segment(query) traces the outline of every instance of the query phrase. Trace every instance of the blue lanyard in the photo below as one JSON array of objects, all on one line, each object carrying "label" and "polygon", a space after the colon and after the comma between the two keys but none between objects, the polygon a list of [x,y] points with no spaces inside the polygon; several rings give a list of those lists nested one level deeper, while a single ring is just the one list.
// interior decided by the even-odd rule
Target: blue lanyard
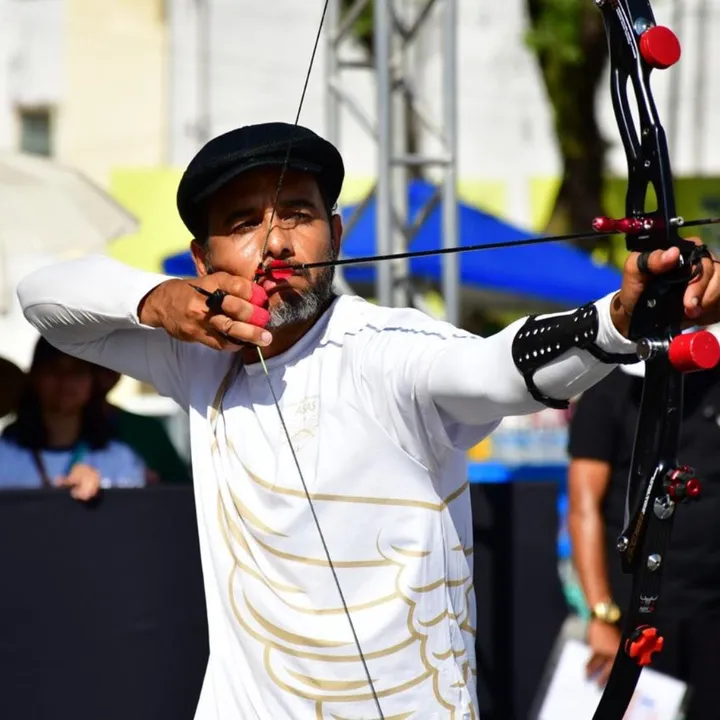
[{"label": "blue lanyard", "polygon": [[[89,451],[89,447],[83,440],[74,446],[69,460],[64,471],[63,475],[68,475],[74,465],[81,461]],[[47,487],[52,487],[52,482],[47,473],[41,454],[39,450],[33,449],[31,452],[37,469],[40,475],[43,485]]]},{"label": "blue lanyard", "polygon": [[71,456],[65,469],[63,474],[66,475],[71,471],[72,467],[83,459],[89,450],[87,443],[81,441],[75,445],[72,451]]}]

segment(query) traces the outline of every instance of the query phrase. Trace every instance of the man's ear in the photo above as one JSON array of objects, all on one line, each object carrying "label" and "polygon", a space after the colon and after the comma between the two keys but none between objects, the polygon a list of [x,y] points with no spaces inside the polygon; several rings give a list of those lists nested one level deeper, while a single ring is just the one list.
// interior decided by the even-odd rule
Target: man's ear
[{"label": "man's ear", "polygon": [[190,249],[198,277],[205,277],[208,273],[208,267],[209,263],[207,261],[209,253],[208,242],[203,242],[193,238],[190,245]]},{"label": "man's ear", "polygon": [[343,226],[340,214],[334,214],[331,219],[332,241],[336,257],[339,253],[343,232]]}]

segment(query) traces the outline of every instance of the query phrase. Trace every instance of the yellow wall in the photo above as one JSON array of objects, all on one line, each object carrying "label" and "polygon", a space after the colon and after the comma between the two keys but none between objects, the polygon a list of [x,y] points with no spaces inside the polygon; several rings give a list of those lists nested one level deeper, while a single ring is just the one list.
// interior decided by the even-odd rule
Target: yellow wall
[{"label": "yellow wall", "polygon": [[[110,178],[110,193],[141,221],[141,228],[139,233],[122,238],[114,242],[109,249],[111,255],[131,265],[154,272],[161,271],[162,260],[168,256],[186,250],[191,239],[176,211],[175,197],[182,170],[170,168],[146,169],[119,168],[112,172]],[[459,194],[462,200],[473,204],[489,212],[502,215],[505,205],[505,189],[503,183],[487,181],[471,181],[459,183]],[[346,178],[340,202],[347,205],[359,202],[372,186],[372,178]]]},{"label": "yellow wall", "polygon": [[[112,244],[110,251],[113,256],[132,265],[152,271],[160,271],[162,260],[167,256],[187,249],[191,238],[179,219],[175,205],[175,194],[182,171],[178,169],[161,168],[157,169],[118,169],[111,174],[111,194],[141,220],[141,231],[137,234],[123,238]],[[720,215],[720,181],[708,178],[681,178],[675,184],[679,212],[688,219]],[[461,200],[503,217],[507,209],[507,195],[504,183],[491,181],[460,181],[459,194]],[[538,178],[531,182],[532,230],[541,233],[555,196],[558,180],[550,178]],[[619,217],[624,212],[625,179],[612,179],[606,185],[606,203],[610,214]],[[372,179],[348,177],[340,201],[345,204],[355,203],[362,199],[372,185]],[[720,226],[694,229],[709,244],[718,245]]]},{"label": "yellow wall", "polygon": [[191,239],[177,212],[175,198],[181,171],[168,168],[145,170],[122,169],[114,171],[111,175],[110,194],[140,220],[140,232],[118,239],[110,247],[110,255],[129,264],[153,272],[161,271],[162,260],[167,256],[187,249]]},{"label": "yellow wall", "polygon": [[119,166],[159,166],[164,162],[167,128],[167,91],[166,87],[167,43],[163,0],[66,0],[64,46],[64,76],[63,101],[57,113],[55,136],[57,159],[82,171],[104,187],[109,185],[111,168]]}]

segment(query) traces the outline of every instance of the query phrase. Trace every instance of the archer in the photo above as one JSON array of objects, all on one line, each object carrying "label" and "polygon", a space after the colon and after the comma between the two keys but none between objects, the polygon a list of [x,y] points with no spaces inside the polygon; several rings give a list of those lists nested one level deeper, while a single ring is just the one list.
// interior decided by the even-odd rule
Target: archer
[{"label": "archer", "polygon": [[[306,128],[275,123],[238,129],[210,141],[190,163],[178,187],[178,210],[194,239],[191,246],[199,278],[191,281],[138,271],[105,257],[89,257],[38,270],[22,282],[18,292],[26,318],[54,345],[71,354],[150,383],[189,411],[197,511],[210,637],[210,658],[196,719],[214,718],[477,717],[474,646],[475,604],[472,582],[472,524],[465,451],[490,434],[505,416],[531,413],[566,401],[596,383],[621,362],[637,362],[636,345],[627,338],[631,315],[651,276],[670,272],[679,262],[678,248],[629,254],[620,290],[578,311],[518,320],[493,337],[481,338],[413,310],[378,307],[360,298],[333,294],[333,266],[306,268],[336,258],[342,241],[342,220],[333,210],[344,180],[343,162],[336,148]],[[683,297],[687,325],[707,325],[720,319],[720,277],[706,251]]]}]

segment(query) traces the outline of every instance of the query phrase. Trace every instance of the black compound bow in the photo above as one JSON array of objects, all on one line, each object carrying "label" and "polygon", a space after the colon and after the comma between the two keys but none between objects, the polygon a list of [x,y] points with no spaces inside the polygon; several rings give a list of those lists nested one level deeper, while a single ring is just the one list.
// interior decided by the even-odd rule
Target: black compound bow
[{"label": "black compound bow", "polygon": [[[651,663],[653,654],[661,650],[663,641],[655,624],[662,574],[676,505],[699,496],[701,487],[691,468],[680,465],[677,457],[683,398],[683,373],[712,368],[720,358],[720,347],[712,334],[705,331],[681,334],[685,320],[683,296],[688,285],[702,272],[702,262],[712,262],[707,251],[680,237],[677,229],[720,222],[718,217],[686,222],[677,216],[666,137],[657,113],[649,81],[652,70],[668,68],[680,59],[680,45],[671,30],[656,24],[649,0],[594,0],[603,15],[608,42],[613,106],[628,163],[628,181],[625,218],[595,218],[592,232],[499,243],[303,264],[305,269],[528,244],[534,242],[550,242],[624,233],[628,250],[646,253],[658,249],[679,248],[682,260],[676,271],[652,278],[631,317],[630,338],[637,341],[639,358],[646,361],[646,370],[627,492],[626,527],[618,541],[623,569],[634,577],[630,604],[625,614],[621,644],[593,720],[622,720],[631,701],[643,667]],[[321,528],[269,377],[268,383],[336,585],[367,678],[370,695],[382,720],[384,714]],[[327,7],[326,0],[294,125],[298,123]],[[631,87],[639,110],[637,123],[632,117],[627,88]],[[648,188],[654,189],[658,207],[652,211],[646,210]],[[292,148],[291,140],[276,192],[277,201]],[[257,350],[264,367],[261,349]]]},{"label": "black compound bow", "polygon": [[[679,236],[671,170],[665,133],[659,119],[650,85],[651,70],[668,68],[680,59],[680,44],[670,29],[657,25],[649,0],[595,0],[603,15],[608,43],[613,107],[628,162],[628,180],[625,218],[618,220],[599,218],[593,225],[602,231],[610,226],[626,233],[627,250],[642,252],[679,247],[682,263],[670,275],[654,276],[636,306],[631,319],[630,338],[638,342],[638,354],[645,362],[645,376],[627,491],[625,528],[617,543],[624,571],[633,577],[631,599],[624,618],[621,642],[605,689],[594,716],[595,720],[622,720],[631,701],[643,667],[651,664],[653,654],[662,649],[663,641],[656,624],[664,562],[669,544],[675,509],[679,503],[698,498],[701,487],[691,468],[680,465],[677,457],[683,409],[683,373],[710,368],[718,362],[718,343],[708,331],[680,335],[685,318],[683,299],[686,288],[702,270],[702,262],[713,262],[697,246]],[[657,210],[646,211],[646,196],[651,186],[657,199]],[[637,124],[632,117],[628,92],[631,87],[637,106]]]}]

